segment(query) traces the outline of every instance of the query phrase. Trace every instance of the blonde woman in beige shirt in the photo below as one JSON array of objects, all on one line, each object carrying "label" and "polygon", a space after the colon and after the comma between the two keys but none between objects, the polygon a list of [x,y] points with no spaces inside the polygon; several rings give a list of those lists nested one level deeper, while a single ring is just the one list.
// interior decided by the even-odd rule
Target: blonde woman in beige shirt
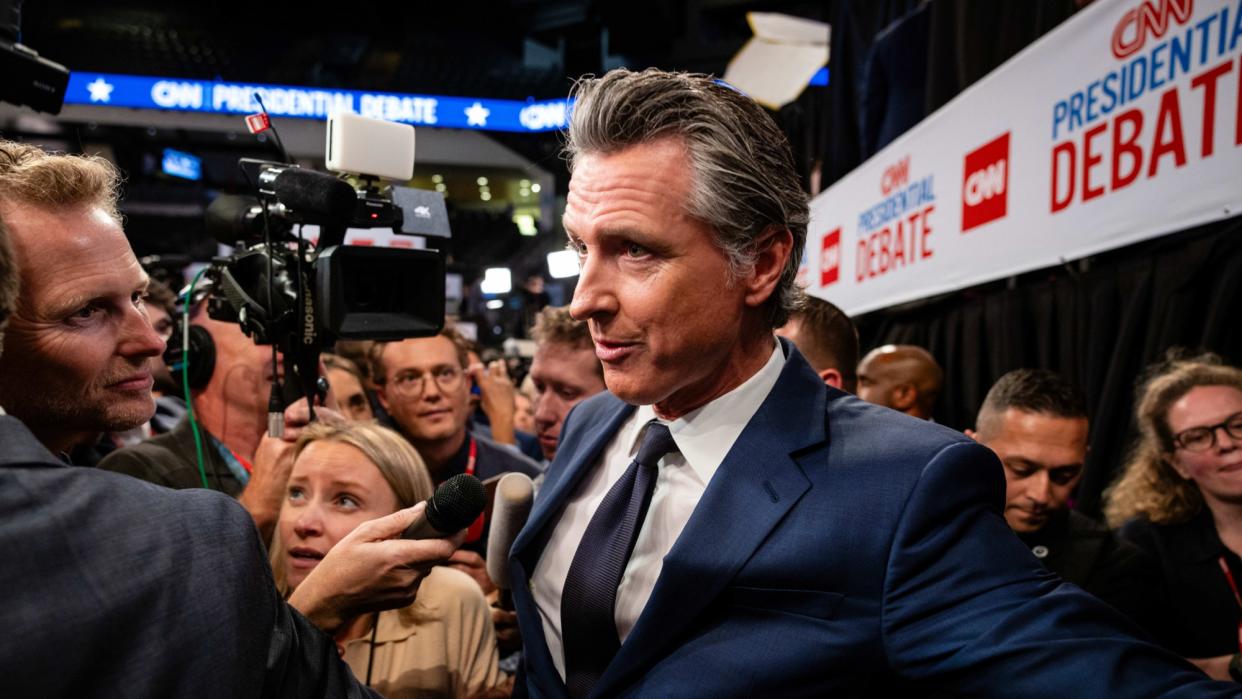
[{"label": "blonde woman in beige shirt", "polygon": [[[278,586],[288,595],[335,544],[362,522],[381,517],[428,498],[434,489],[424,463],[413,448],[398,434],[377,424],[360,422],[341,425],[313,424],[304,431],[293,448],[294,461],[272,548],[272,563]],[[421,581],[416,604],[403,609],[365,615],[348,622],[335,634],[339,649],[356,676],[387,698],[448,697],[459,699],[495,694],[494,689],[503,685],[489,605],[476,583],[461,571],[437,566]]]}]

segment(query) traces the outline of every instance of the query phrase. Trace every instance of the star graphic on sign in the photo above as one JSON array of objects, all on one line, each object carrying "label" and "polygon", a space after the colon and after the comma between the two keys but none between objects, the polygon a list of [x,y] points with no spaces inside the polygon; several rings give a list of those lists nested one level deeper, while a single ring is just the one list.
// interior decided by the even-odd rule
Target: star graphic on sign
[{"label": "star graphic on sign", "polygon": [[484,127],[490,114],[490,110],[484,107],[480,102],[476,101],[468,108],[464,110],[468,120],[468,125]]},{"label": "star graphic on sign", "polygon": [[110,96],[115,86],[107,82],[102,77],[98,77],[86,86],[90,94],[90,98],[91,102],[102,102],[106,103],[110,101]]}]

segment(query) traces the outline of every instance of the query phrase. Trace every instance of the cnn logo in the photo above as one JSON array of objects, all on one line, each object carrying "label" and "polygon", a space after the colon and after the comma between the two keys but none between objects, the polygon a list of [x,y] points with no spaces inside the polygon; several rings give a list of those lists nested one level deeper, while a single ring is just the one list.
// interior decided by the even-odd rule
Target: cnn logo
[{"label": "cnn logo", "polygon": [[820,255],[820,286],[827,286],[839,281],[841,257],[840,250],[841,228],[837,228],[830,232],[822,239]]},{"label": "cnn logo", "polygon": [[962,195],[962,233],[1005,216],[1007,212],[1007,192],[1008,188],[1010,131],[966,155],[964,161],[964,175]]}]

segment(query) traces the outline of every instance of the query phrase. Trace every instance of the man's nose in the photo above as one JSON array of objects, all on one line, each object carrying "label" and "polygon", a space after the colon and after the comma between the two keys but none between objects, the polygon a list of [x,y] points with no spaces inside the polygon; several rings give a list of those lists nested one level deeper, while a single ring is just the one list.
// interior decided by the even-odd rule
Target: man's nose
[{"label": "man's nose", "polygon": [[1051,481],[1046,470],[1041,470],[1036,474],[1031,476],[1026,493],[1028,497],[1035,503],[1041,505],[1047,505],[1050,500],[1050,495]]},{"label": "man's nose", "polygon": [[610,276],[606,262],[588,256],[581,264],[578,281],[570,307],[570,313],[573,318],[580,321],[601,315],[615,314],[619,308],[614,291],[611,289]]},{"label": "man's nose", "polygon": [[550,428],[558,422],[559,416],[553,405],[554,401],[550,395],[551,390],[541,393],[538,397],[535,404],[535,414],[534,416],[537,428],[541,430]]},{"label": "man's nose", "polygon": [[153,327],[145,313],[135,307],[126,310],[122,323],[121,337],[118,344],[118,352],[123,356],[133,358],[142,358],[158,356],[165,352],[166,342]]}]

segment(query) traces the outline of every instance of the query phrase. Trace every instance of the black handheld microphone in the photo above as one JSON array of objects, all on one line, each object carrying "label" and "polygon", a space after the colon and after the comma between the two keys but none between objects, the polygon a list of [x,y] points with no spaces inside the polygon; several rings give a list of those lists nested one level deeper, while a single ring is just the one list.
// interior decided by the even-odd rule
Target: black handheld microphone
[{"label": "black handheld microphone", "polygon": [[468,527],[483,511],[486,505],[486,492],[480,480],[470,474],[459,474],[442,483],[427,501],[425,509],[417,519],[406,528],[402,535],[404,539],[424,539],[448,537]]},{"label": "black handheld microphone", "polygon": [[530,477],[518,472],[512,472],[503,476],[497,484],[491,519],[491,528],[488,541],[486,564],[488,576],[501,591],[500,606],[509,611],[513,610],[508,559],[510,549],[529,517],[533,502],[533,483]]}]

